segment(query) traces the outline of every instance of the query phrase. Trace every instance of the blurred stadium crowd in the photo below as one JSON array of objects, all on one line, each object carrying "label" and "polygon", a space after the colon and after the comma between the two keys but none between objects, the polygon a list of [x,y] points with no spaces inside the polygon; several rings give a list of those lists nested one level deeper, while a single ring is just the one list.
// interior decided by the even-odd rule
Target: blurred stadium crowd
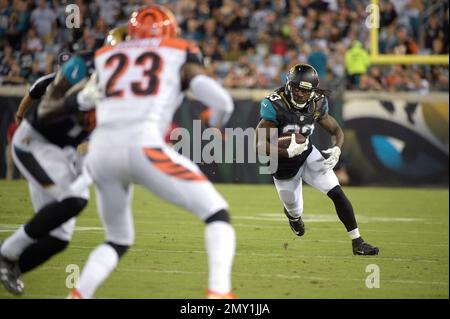
[{"label": "blurred stadium crowd", "polygon": [[[131,13],[141,5],[158,2],[166,5],[175,13],[184,38],[195,40],[201,47],[209,72],[231,88],[273,88],[284,83],[285,71],[296,63],[307,62],[315,66],[324,84],[331,88],[370,90],[411,91],[423,93],[431,91],[448,91],[448,66],[412,65],[374,66],[369,64],[370,30],[366,26],[368,0],[222,0],[138,1],[102,0],[88,1],[0,0],[0,84],[24,84],[34,82],[37,78],[54,70],[56,57],[60,52],[98,48],[103,44],[108,31],[113,27],[126,22]],[[380,0],[379,53],[404,54],[449,54],[448,28],[448,1],[428,0]],[[66,28],[66,6],[73,3],[79,6],[81,28]]]}]

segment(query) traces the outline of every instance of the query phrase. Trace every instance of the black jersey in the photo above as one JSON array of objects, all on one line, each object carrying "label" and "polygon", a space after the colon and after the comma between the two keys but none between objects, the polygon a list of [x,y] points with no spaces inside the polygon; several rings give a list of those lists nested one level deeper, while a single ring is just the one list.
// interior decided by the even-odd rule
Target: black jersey
[{"label": "black jersey", "polygon": [[[294,107],[285,95],[284,87],[280,87],[261,101],[261,105],[260,114],[262,119],[276,123],[278,130],[278,135],[289,133],[300,133],[306,137],[308,137],[313,134],[315,122],[319,121],[328,114],[328,102],[326,96],[315,93],[313,97],[307,102],[304,108],[298,109]],[[272,175],[278,179],[286,179],[294,177],[312,150],[311,143],[306,150],[301,154],[292,158],[278,158],[278,170]]]},{"label": "black jersey", "polygon": [[[36,130],[50,142],[61,147],[68,146],[76,147],[86,139],[92,130],[92,112],[80,112],[65,119],[48,123],[40,121],[38,117],[38,111],[40,100],[44,95],[48,86],[54,79],[57,73],[53,73],[38,79],[30,89],[29,93],[30,97],[38,101],[34,102],[26,116],[26,119],[32,126]],[[62,66],[61,71],[63,75],[72,86],[91,74],[93,71],[93,54],[89,52],[84,52],[74,56]]]}]

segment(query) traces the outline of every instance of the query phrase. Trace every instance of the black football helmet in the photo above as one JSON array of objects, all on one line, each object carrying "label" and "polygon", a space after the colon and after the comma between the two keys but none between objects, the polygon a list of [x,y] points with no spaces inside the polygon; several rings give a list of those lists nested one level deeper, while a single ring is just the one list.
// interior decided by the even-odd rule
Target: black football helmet
[{"label": "black football helmet", "polygon": [[287,78],[285,89],[286,96],[288,97],[293,106],[297,108],[302,109],[306,104],[314,95],[314,90],[318,88],[319,82],[319,77],[317,72],[314,67],[308,64],[297,64],[290,69]]}]

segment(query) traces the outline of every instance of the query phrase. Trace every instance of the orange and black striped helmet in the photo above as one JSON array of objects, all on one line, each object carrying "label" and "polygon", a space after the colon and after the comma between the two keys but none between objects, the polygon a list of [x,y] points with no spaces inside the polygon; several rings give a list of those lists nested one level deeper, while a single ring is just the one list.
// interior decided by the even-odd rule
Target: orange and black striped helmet
[{"label": "orange and black striped helmet", "polygon": [[144,7],[132,13],[128,26],[129,34],[131,38],[153,38],[172,37],[176,37],[178,26],[174,14],[165,7],[157,5]]}]

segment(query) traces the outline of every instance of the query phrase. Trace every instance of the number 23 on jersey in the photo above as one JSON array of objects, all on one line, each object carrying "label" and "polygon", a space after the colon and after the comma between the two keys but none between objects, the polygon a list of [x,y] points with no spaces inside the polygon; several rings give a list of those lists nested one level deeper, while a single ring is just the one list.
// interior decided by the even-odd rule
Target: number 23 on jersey
[{"label": "number 23 on jersey", "polygon": [[[123,97],[126,90],[130,90],[132,94],[138,97],[143,97],[157,94],[159,87],[159,74],[162,68],[163,61],[157,53],[147,51],[134,58],[130,58],[126,53],[116,53],[110,56],[104,63],[102,67],[106,70],[113,70],[106,82],[105,91],[105,97]],[[124,80],[124,74],[127,73],[127,78]],[[120,88],[118,85],[119,81],[121,83]]]}]

